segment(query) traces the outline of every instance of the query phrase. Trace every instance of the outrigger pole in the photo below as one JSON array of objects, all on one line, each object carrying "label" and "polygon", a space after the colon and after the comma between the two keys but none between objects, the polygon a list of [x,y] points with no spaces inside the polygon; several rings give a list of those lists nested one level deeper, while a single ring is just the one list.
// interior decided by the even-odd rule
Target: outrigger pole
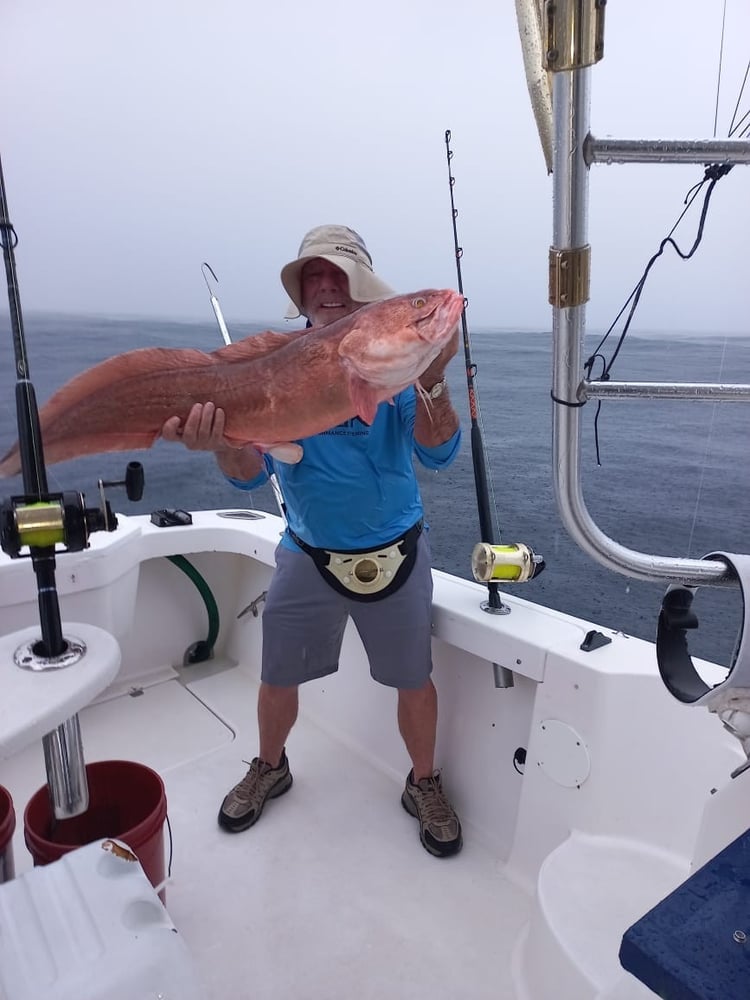
[{"label": "outrigger pole", "polygon": [[[520,543],[502,545],[495,535],[486,465],[485,449],[480,419],[475,379],[477,367],[472,358],[470,340],[466,317],[466,298],[461,319],[466,371],[471,429],[470,433],[480,533],[483,540],[475,546],[472,556],[472,571],[477,581],[488,583],[488,601],[481,607],[490,613],[507,614],[511,609],[502,603],[497,582],[518,583],[530,580],[544,569],[544,560],[525,545]],[[445,139],[458,287],[460,294],[464,294],[461,265],[463,251],[459,244],[457,224],[458,211],[455,206],[453,190],[455,179],[451,171],[452,150],[450,146],[451,130],[446,130]]]}]

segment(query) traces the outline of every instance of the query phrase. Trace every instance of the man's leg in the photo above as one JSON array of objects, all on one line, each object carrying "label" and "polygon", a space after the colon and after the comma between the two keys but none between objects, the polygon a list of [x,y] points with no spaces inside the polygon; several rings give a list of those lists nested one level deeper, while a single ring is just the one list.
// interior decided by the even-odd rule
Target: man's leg
[{"label": "man's leg", "polygon": [[398,723],[400,732],[413,765],[413,780],[417,781],[432,776],[434,768],[434,756],[437,720],[437,693],[432,680],[428,679],[427,683],[419,689],[399,689],[398,694]]},{"label": "man's leg", "polygon": [[276,550],[276,569],[268,592],[262,621],[263,635],[261,683],[258,696],[259,754],[250,764],[247,774],[224,798],[217,818],[221,826],[234,832],[246,829],[258,820],[268,799],[281,795],[292,786],[292,778],[284,747],[298,714],[298,684],[336,671],[346,620],[346,612],[342,600],[322,579],[312,560],[302,553],[289,551],[280,546]]},{"label": "man's leg", "polygon": [[239,832],[249,828],[259,819],[267,800],[281,795],[291,787],[293,780],[284,748],[288,736],[297,717],[298,707],[298,687],[273,685],[266,682],[261,682],[258,696],[259,756],[253,759],[245,776],[224,798],[218,816],[219,825],[231,832]]},{"label": "man's leg", "polygon": [[413,765],[412,771],[407,777],[401,805],[419,821],[421,843],[434,856],[443,857],[458,853],[462,846],[462,832],[460,822],[452,806],[443,792],[440,773],[434,771],[434,756],[437,720],[437,693],[431,678],[423,687],[416,689],[398,689],[398,722],[400,731]]},{"label": "man's leg", "polygon": [[360,633],[370,661],[371,674],[376,681],[398,690],[398,725],[413,767],[406,781],[401,801],[404,808],[419,821],[420,841],[431,854],[442,857],[457,853],[462,847],[461,823],[442,788],[441,777],[434,769],[437,717],[437,693],[430,676],[432,669],[431,646],[432,590],[431,562],[428,542],[424,534],[419,539],[416,563],[409,578],[399,590],[380,601],[350,607],[350,612]]},{"label": "man's leg", "polygon": [[434,756],[437,720],[437,692],[431,679],[422,687],[417,689],[398,689],[398,721],[400,731],[413,765],[412,772],[408,775],[402,798],[402,806],[419,821],[420,839],[424,847],[433,855],[443,857],[458,853],[462,846],[462,832],[460,822],[442,787],[440,773],[434,771]]},{"label": "man's leg", "polygon": [[258,696],[259,752],[260,759],[275,769],[279,765],[288,736],[297,718],[299,698],[297,686],[280,686],[261,682]]}]

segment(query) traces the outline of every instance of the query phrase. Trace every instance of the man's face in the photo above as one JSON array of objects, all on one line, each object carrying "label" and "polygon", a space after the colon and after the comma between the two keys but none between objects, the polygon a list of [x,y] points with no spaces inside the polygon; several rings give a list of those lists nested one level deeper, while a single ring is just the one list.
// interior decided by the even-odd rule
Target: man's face
[{"label": "man's face", "polygon": [[301,273],[301,291],[303,311],[314,326],[326,325],[357,310],[361,304],[350,299],[348,278],[344,271],[324,258],[314,258],[304,264]]}]

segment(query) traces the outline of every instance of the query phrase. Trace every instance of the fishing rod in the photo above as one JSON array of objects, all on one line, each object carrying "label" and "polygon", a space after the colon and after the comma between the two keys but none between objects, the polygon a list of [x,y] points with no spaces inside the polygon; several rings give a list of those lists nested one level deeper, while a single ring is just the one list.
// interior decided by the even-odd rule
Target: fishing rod
[{"label": "fishing rod", "polygon": [[[36,395],[30,378],[14,252],[19,239],[10,220],[2,164],[0,160],[0,240],[4,259],[15,361],[16,387],[15,391],[19,455],[25,495],[0,500],[0,548],[13,559],[29,554],[36,577],[41,640],[29,643],[24,650],[26,667],[35,671],[54,670],[72,665],[85,655],[86,647],[79,642],[68,642],[63,636],[55,573],[57,544],[67,551],[79,551],[87,547],[90,531],[115,529],[117,522],[105,500],[104,509],[85,507],[83,494],[74,492],[49,493]],[[73,715],[42,738],[45,765],[54,821],[69,818],[85,812],[90,802],[78,715]]]},{"label": "fishing rod", "polygon": [[[212,289],[206,272],[207,268],[217,285],[219,281],[209,263],[203,262],[201,269],[209,292],[210,300],[224,342],[228,347],[232,342],[219,301]],[[275,474],[271,473],[268,478],[281,516],[286,520],[286,510],[281,489]]]},{"label": "fishing rod", "polygon": [[[0,241],[2,245],[5,267],[16,372],[15,396],[19,446],[23,483],[27,502],[41,504],[47,499],[48,487],[35,391],[30,379],[14,251],[19,239],[10,220],[2,164],[0,160]],[[63,640],[58,596],[55,578],[55,554],[54,541],[51,545],[44,530],[31,532],[30,540],[32,564],[37,577],[39,610],[44,654],[49,657],[60,656],[65,650],[67,643]],[[12,534],[12,527],[6,524],[7,518],[3,516],[1,530],[4,543],[8,534]]]},{"label": "fishing rod", "polygon": [[[484,540],[476,545],[472,554],[472,572],[477,581],[488,585],[488,601],[482,605],[484,610],[497,614],[508,614],[510,610],[501,600],[498,581],[509,583],[522,583],[532,579],[544,569],[544,560],[523,543],[501,544],[495,533],[486,463],[486,457],[475,380],[478,369],[472,358],[466,311],[468,301],[464,296],[464,307],[461,317],[471,428],[470,435],[480,533]],[[453,152],[450,145],[451,131],[446,129],[445,140],[458,288],[460,294],[464,295],[461,261],[463,250],[459,244],[457,223],[458,213],[454,198],[455,179],[451,170]]]},{"label": "fishing rod", "polygon": [[[39,610],[42,636],[38,649],[40,656],[55,658],[65,653],[67,646],[62,634],[59,603],[55,579],[56,544],[68,551],[79,551],[87,547],[90,532],[98,530],[114,530],[118,524],[106,500],[102,509],[85,507],[83,494],[75,492],[49,493],[36,395],[30,378],[14,251],[19,239],[10,221],[3,169],[0,160],[0,237],[5,265],[16,374],[15,390],[19,456],[25,495],[0,501],[0,547],[12,558],[29,554],[37,578]],[[28,553],[20,551],[28,546]]]}]

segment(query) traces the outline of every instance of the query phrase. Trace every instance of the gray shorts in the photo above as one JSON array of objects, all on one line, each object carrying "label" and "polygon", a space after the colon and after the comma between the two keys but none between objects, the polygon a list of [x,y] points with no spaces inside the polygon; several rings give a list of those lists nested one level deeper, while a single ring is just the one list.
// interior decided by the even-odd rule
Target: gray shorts
[{"label": "gray shorts", "polygon": [[432,670],[431,647],[432,587],[430,546],[423,532],[418,541],[416,561],[408,580],[394,594],[372,602],[355,601],[336,592],[323,578],[309,555],[279,545],[276,550],[276,568],[268,592],[263,612],[262,681],[273,685],[293,686],[336,672],[346,623],[349,616],[353,619],[368,656],[371,676],[380,683],[394,688],[419,689],[428,681]]}]

